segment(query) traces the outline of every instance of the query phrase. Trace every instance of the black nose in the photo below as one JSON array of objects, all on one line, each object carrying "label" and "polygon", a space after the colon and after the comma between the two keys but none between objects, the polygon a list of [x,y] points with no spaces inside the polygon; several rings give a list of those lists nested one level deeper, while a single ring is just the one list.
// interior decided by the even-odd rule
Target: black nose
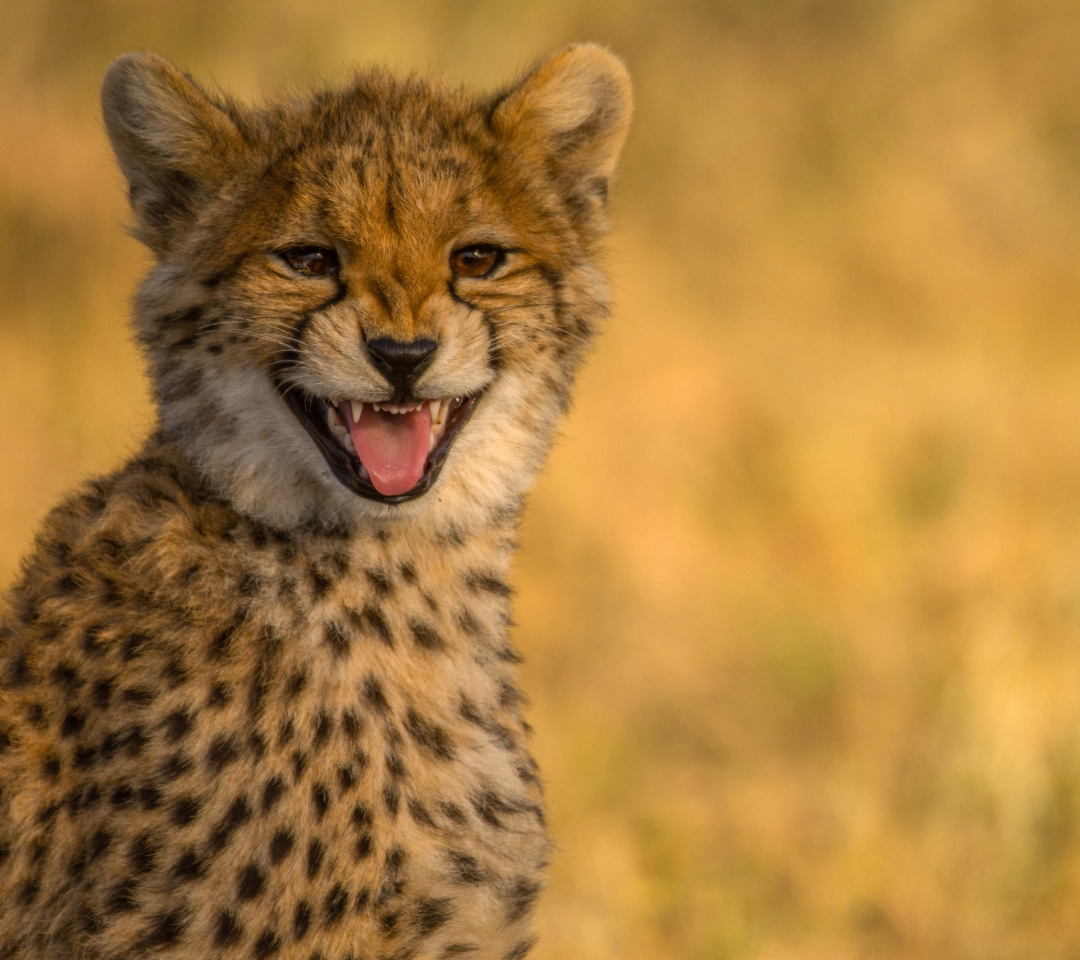
[{"label": "black nose", "polygon": [[398,396],[403,397],[408,393],[415,382],[429,365],[437,348],[438,344],[432,340],[422,339],[411,342],[401,342],[388,338],[378,338],[368,341],[366,345],[373,364],[387,379],[394,388]]}]

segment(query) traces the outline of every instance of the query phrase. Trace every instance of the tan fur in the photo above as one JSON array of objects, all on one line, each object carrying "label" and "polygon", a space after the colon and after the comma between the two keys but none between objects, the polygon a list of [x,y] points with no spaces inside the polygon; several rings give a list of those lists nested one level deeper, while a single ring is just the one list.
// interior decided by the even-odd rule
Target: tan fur
[{"label": "tan fur", "polygon": [[[508,577],[519,513],[569,399],[575,371],[607,303],[595,260],[609,179],[626,132],[631,97],[625,70],[606,50],[582,44],[565,49],[499,96],[478,97],[428,81],[365,72],[344,88],[258,109],[210,98],[171,65],[150,54],[128,55],[111,67],[102,92],[107,128],[130,187],[136,233],[158,257],[136,300],[135,325],[158,400],[160,422],[138,456],[113,476],[88,484],[50,514],[7,602],[0,637],[0,958],[265,957],[348,960],[464,957],[519,960],[532,945],[529,918],[547,856],[540,781],[529,751],[510,645]],[[318,397],[383,400],[388,387],[366,357],[363,339],[437,340],[435,359],[418,384],[424,397],[484,394],[431,491],[409,503],[385,504],[360,497],[338,481],[275,385],[275,376]],[[452,279],[447,258],[455,247],[484,240],[512,249],[504,270],[493,279]],[[274,251],[311,242],[338,250],[340,279],[293,277]]]}]

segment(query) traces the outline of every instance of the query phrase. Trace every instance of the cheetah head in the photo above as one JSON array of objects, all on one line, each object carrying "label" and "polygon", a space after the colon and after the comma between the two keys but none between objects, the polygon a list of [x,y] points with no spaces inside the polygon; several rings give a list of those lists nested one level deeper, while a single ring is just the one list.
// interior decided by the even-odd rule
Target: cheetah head
[{"label": "cheetah head", "polygon": [[206,476],[244,509],[284,524],[311,513],[362,516],[413,516],[436,502],[464,517],[500,511],[517,502],[534,478],[567,403],[577,366],[608,303],[596,262],[610,180],[631,114],[629,82],[621,62],[598,46],[567,47],[497,95],[477,96],[428,80],[365,71],[343,87],[254,109],[205,92],[170,64],[151,53],[129,54],[111,66],[102,89],[106,126],[129,189],[135,232],[157,259],[137,298],[135,330],[147,356],[164,434],[187,449]]}]

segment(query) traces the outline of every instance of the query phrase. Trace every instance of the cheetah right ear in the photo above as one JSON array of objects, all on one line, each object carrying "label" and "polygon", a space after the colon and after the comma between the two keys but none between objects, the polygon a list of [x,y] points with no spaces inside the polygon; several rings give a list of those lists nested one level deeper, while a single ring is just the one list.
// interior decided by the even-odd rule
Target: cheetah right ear
[{"label": "cheetah right ear", "polygon": [[243,148],[243,137],[230,116],[169,62],[151,52],[127,53],[110,66],[103,83],[101,98],[105,123],[117,160],[129,183],[130,203],[136,218],[135,234],[159,256],[165,255],[174,239],[191,221],[199,201],[212,192],[232,158]]},{"label": "cheetah right ear", "polygon": [[568,199],[581,210],[594,211],[606,202],[608,180],[612,175],[627,134],[632,110],[632,95],[629,75],[623,63],[607,49],[592,43],[576,43],[563,48],[530,72],[516,88],[499,100],[491,118],[494,129],[511,138],[524,149],[536,148],[560,181]]}]

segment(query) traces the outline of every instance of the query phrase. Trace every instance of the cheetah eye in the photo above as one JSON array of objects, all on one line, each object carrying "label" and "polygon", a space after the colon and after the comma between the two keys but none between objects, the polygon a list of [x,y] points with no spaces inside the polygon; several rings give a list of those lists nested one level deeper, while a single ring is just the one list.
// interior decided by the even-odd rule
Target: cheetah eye
[{"label": "cheetah eye", "polygon": [[298,246],[281,251],[279,255],[293,270],[302,275],[312,277],[333,276],[337,274],[339,266],[337,254],[333,249],[315,246]]},{"label": "cheetah eye", "polygon": [[471,246],[458,249],[451,254],[450,265],[453,272],[457,277],[480,278],[490,275],[505,259],[506,251],[492,244],[476,244]]}]

